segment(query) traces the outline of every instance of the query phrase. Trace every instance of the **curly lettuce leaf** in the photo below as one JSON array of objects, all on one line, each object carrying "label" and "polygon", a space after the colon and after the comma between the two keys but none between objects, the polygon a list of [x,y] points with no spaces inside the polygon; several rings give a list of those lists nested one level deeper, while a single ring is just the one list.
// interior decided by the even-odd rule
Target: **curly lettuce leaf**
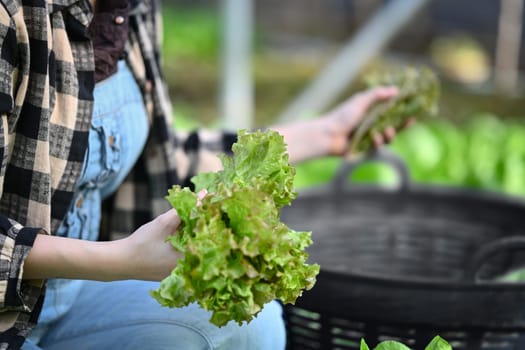
[{"label": "curly lettuce leaf", "polygon": [[426,350],[452,350],[452,346],[444,339],[439,336],[435,336],[425,349]]},{"label": "curly lettuce leaf", "polygon": [[296,196],[293,185],[295,170],[289,163],[285,144],[282,136],[272,131],[260,132],[262,131],[250,132],[241,129],[238,135],[238,141],[233,145],[232,149],[234,156],[221,155],[220,158],[223,165],[223,170],[213,173],[201,173],[192,178],[196,191],[206,189],[210,192],[215,192],[219,184],[237,184],[242,187],[256,188],[272,196],[276,206],[280,208],[285,205],[289,205]]},{"label": "curly lettuce leaf", "polygon": [[306,264],[308,256],[304,249],[311,244],[311,233],[294,231],[280,221],[280,208],[291,203],[296,196],[293,187],[294,168],[289,164],[284,141],[281,135],[273,131],[253,132],[240,131],[237,143],[233,147],[233,157],[222,156],[223,171],[199,174],[192,179],[196,192],[206,188],[209,194],[197,206],[197,194],[189,189],[176,186],[169,190],[167,199],[180,215],[182,223],[176,235],[170,238],[173,248],[185,254],[170,275],[162,281],[160,287],[151,294],[160,304],[169,307],[181,307],[197,301],[205,309],[212,311],[211,322],[221,327],[232,320],[240,324],[251,321],[261,310],[264,305],[277,298],[285,303],[294,303],[304,289],[312,289],[320,266]]},{"label": "curly lettuce leaf", "polygon": [[[411,350],[410,348],[403,344],[399,342],[390,340],[386,340],[379,343],[373,350]],[[425,348],[425,350],[452,350],[451,345],[445,340],[439,336],[435,336],[429,344]],[[364,339],[361,339],[360,350],[371,350],[367,344]]]}]

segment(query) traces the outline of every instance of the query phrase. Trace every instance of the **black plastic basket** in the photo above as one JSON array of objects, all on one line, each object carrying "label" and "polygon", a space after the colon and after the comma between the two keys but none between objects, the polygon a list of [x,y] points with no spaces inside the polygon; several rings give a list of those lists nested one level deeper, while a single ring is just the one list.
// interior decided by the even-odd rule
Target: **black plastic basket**
[{"label": "black plastic basket", "polygon": [[504,282],[499,277],[525,265],[525,202],[499,194],[448,187],[418,186],[410,183],[406,169],[400,160],[380,153],[375,158],[393,165],[400,177],[400,186],[394,189],[381,187],[349,184],[347,177],[358,164],[345,164],[329,186],[302,193],[282,214],[282,220],[295,230],[312,230],[314,243],[309,249],[310,261],[321,264],[321,271],[314,289],[305,292],[294,305],[285,305],[289,350],[331,349],[358,349],[362,337],[372,347],[382,340],[397,340],[416,350],[423,349],[436,334],[448,340],[455,350],[510,350],[525,349],[525,284]]}]

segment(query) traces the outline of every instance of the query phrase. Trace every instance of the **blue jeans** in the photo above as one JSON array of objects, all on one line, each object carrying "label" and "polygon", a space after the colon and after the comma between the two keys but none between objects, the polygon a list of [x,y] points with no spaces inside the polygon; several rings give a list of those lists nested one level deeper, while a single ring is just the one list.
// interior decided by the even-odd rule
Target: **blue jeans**
[{"label": "blue jeans", "polygon": [[149,291],[158,287],[158,283],[142,281],[122,281],[120,282],[86,282],[71,309],[50,328],[42,338],[37,347],[26,342],[24,350],[44,349],[49,350],[160,350],[164,349],[183,350],[283,350],[285,345],[285,332],[281,316],[281,306],[276,302],[268,303],[259,315],[248,324],[241,327],[232,321],[220,329],[209,322],[210,313],[195,304],[182,308],[173,309],[162,307],[148,295]]},{"label": "blue jeans", "polygon": [[[149,291],[158,287],[155,283],[139,281],[113,282],[100,283],[77,280],[51,279],[48,283],[45,301],[38,324],[23,349],[164,349],[263,349],[276,350],[284,348],[284,325],[279,304],[269,303],[254,321],[240,328],[235,322],[219,329],[208,321],[210,314],[194,305],[178,309],[169,309],[162,307],[149,295]],[[140,92],[131,73],[124,62],[120,62],[118,73],[97,85],[94,92],[95,103],[83,173],[78,182],[75,197],[67,214],[56,235],[88,240],[98,240],[102,200],[112,194],[121,183],[141,153],[147,137],[148,123]]]}]

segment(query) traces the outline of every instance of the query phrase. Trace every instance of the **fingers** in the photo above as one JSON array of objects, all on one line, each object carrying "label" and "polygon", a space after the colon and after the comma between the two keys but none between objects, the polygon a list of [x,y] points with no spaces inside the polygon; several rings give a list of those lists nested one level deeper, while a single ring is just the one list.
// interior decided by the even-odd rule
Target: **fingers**
[{"label": "fingers", "polygon": [[398,91],[397,87],[389,86],[382,86],[374,88],[358,93],[355,97],[355,102],[363,112],[367,110],[374,104],[378,102],[387,100],[397,95]]},{"label": "fingers", "polygon": [[372,139],[374,146],[374,147],[378,148],[384,144],[388,144],[392,142],[396,136],[397,133],[396,128],[392,127],[394,126],[389,126],[382,132],[384,133],[375,133],[372,135]]},{"label": "fingers", "polygon": [[398,127],[390,126],[386,128],[382,133],[374,133],[372,136],[372,140],[375,148],[378,148],[385,144],[391,143],[396,137],[399,131],[403,130],[411,126],[416,122],[416,118],[408,118],[402,125]]},{"label": "fingers", "polygon": [[408,118],[398,129],[399,130],[401,130],[409,127],[413,125],[416,121],[416,120],[413,116],[412,118]]},{"label": "fingers", "polygon": [[393,126],[389,126],[384,130],[383,135],[385,142],[388,143],[392,142],[392,141],[395,137],[397,132],[395,128]]},{"label": "fingers", "polygon": [[378,133],[374,133],[372,136],[372,138],[373,144],[376,149],[380,147],[384,144],[384,140],[382,134]]},{"label": "fingers", "polygon": [[175,209],[171,209],[166,212],[158,216],[157,219],[164,228],[168,231],[175,231],[180,224],[181,220],[176,210]]}]

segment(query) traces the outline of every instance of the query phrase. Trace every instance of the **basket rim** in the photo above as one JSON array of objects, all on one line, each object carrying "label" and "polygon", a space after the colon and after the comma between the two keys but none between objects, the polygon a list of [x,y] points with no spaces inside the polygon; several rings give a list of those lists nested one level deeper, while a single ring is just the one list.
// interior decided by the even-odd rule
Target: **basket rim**
[{"label": "basket rim", "polygon": [[407,189],[392,188],[392,187],[379,184],[354,184],[351,186],[343,189],[335,187],[332,183],[327,183],[322,185],[303,189],[297,191],[297,196],[292,202],[290,206],[293,207],[295,201],[312,197],[316,198],[320,196],[331,198],[330,194],[339,197],[343,195],[350,194],[366,195],[371,194],[378,195],[385,195],[395,197],[400,195],[410,197],[411,195],[415,196],[430,195],[428,196],[459,198],[473,200],[480,200],[497,204],[516,206],[525,210],[525,198],[520,196],[488,189],[471,188],[455,185],[445,185],[433,183],[411,183]]},{"label": "basket rim", "polygon": [[463,291],[491,292],[498,291],[515,291],[525,295],[525,281],[502,282],[482,281],[477,282],[467,281],[455,281],[445,282],[444,280],[428,279],[422,278],[418,280],[412,279],[395,279],[378,276],[374,276],[352,272],[346,273],[325,269],[322,266],[319,274],[323,274],[323,278],[331,279],[344,280],[344,282],[349,282],[354,281],[387,286],[404,287],[408,287],[416,289],[430,289],[435,290],[442,289],[451,292],[452,290]]}]

